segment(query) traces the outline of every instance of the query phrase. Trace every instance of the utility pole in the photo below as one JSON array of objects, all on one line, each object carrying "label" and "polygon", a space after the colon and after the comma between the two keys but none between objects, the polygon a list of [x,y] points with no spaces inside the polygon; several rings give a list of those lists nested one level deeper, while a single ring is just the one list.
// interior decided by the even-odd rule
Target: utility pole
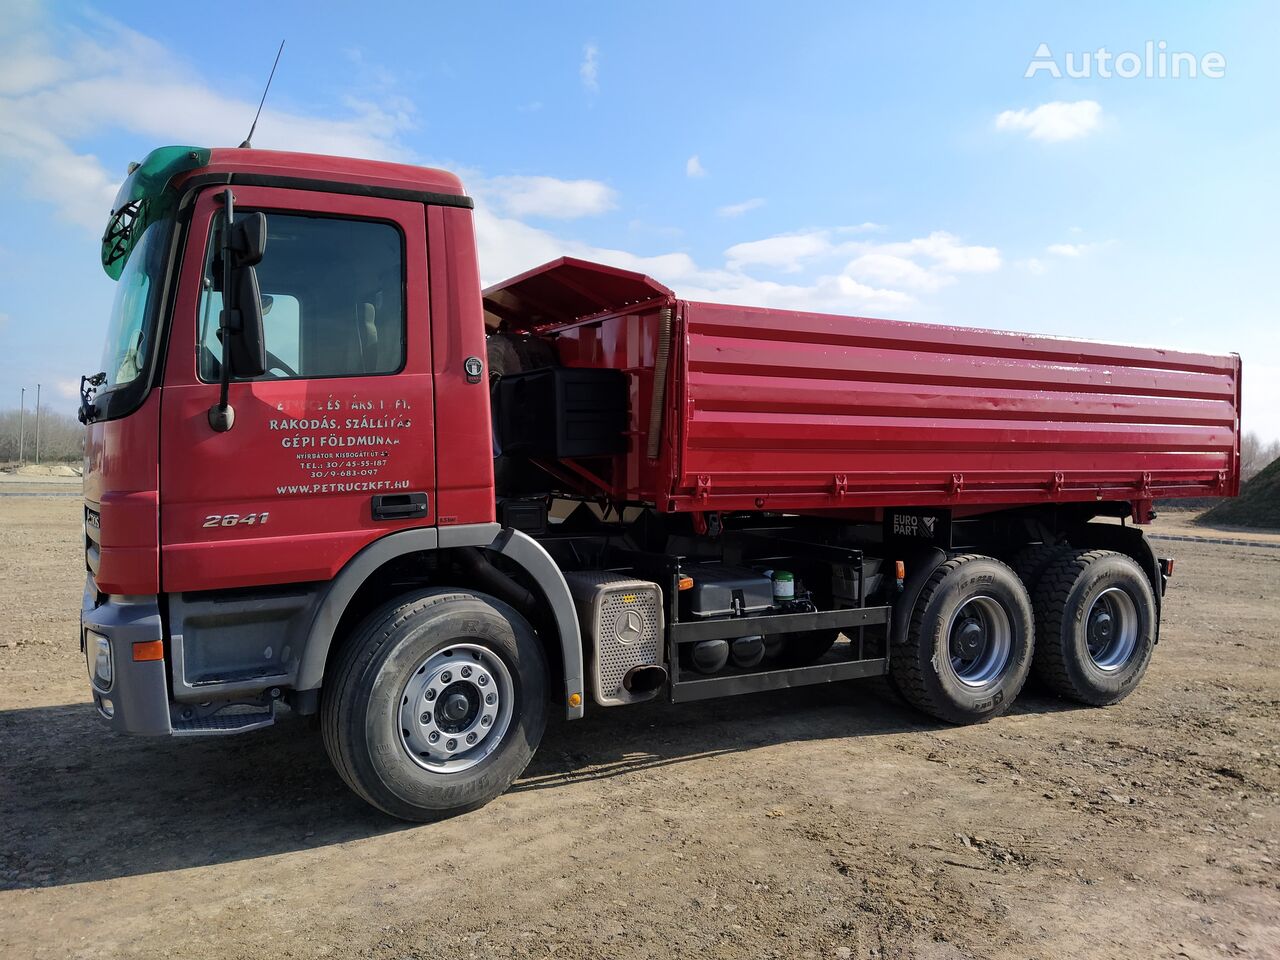
[{"label": "utility pole", "polygon": [[40,396],[41,386],[38,382],[37,386],[36,403],[36,422],[35,445],[35,463],[40,464],[40,416],[41,412],[40,405]]},{"label": "utility pole", "polygon": [[20,403],[20,439],[18,463],[20,467],[23,461],[25,446],[25,387],[21,388]]}]

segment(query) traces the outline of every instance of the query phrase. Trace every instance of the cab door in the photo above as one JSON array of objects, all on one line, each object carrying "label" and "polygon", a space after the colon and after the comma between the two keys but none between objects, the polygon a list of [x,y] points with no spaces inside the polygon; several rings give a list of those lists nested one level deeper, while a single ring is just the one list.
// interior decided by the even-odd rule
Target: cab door
[{"label": "cab door", "polygon": [[221,297],[213,277],[223,205],[222,188],[208,189],[197,201],[185,249],[168,346],[161,413],[160,474],[161,577],[165,592],[192,591],[330,579],[364,545],[395,530],[435,524],[435,444],[425,207],[413,202],[284,189],[234,186],[234,216],[260,211],[267,216],[268,241],[258,271],[269,370],[253,380],[232,380],[228,393],[235,421],[227,432],[214,432],[207,413],[218,400],[221,351],[218,330]]}]

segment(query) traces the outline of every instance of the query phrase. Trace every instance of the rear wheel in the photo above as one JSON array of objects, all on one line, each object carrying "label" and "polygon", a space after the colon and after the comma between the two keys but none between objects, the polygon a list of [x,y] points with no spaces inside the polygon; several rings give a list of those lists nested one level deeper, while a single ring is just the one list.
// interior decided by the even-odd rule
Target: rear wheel
[{"label": "rear wheel", "polygon": [[1072,550],[1067,544],[1056,544],[1040,543],[1024,547],[1013,558],[1009,564],[1025,586],[1030,596],[1034,597],[1039,581],[1047,569]]},{"label": "rear wheel", "polygon": [[1058,560],[1043,576],[1036,593],[1037,645],[1034,666],[1037,677],[1062,696],[1091,705],[1105,705],[1117,702],[1132,692],[1148,667],[1154,646],[1157,617],[1154,594],[1149,581],[1135,561],[1125,555],[1109,551],[1074,551]]},{"label": "rear wheel", "polygon": [[546,720],[547,669],[542,649],[530,626],[511,608],[485,595],[436,590],[401,598],[375,611],[359,626],[342,653],[321,704],[325,747],[337,771],[358,795],[387,813],[406,820],[433,820],[474,809],[502,793],[527,765],[540,740]]},{"label": "rear wheel", "polygon": [[1025,586],[1008,566],[992,558],[973,554],[954,557],[938,567],[917,598],[905,636],[894,639],[891,650],[890,667],[892,680],[905,699],[928,714],[951,723],[983,722],[1006,711],[1021,689],[1029,671],[1033,647],[1033,614]]}]

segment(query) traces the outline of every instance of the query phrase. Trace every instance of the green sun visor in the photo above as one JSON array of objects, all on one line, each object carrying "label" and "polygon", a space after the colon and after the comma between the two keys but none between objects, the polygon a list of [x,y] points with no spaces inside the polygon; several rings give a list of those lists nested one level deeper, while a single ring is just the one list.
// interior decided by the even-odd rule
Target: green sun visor
[{"label": "green sun visor", "polygon": [[169,146],[152,150],[141,163],[132,167],[115,198],[110,219],[102,239],[101,257],[104,270],[113,280],[118,280],[135,243],[149,224],[169,214],[178,200],[176,193],[168,189],[173,179],[180,174],[207,164],[211,153],[210,149],[188,146]]}]

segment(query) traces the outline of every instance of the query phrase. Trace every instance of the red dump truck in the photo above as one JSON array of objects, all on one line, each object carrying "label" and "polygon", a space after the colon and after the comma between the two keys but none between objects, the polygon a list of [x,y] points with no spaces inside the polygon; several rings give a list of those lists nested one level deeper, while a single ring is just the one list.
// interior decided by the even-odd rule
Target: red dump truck
[{"label": "red dump truck", "polygon": [[972,329],[693,302],[637,273],[566,257],[481,291],[470,200],[453,174],[413,166],[249,149],[166,148],[130,169],[103,240],[103,265],[118,287],[101,372],[84,380],[86,581],[80,636],[97,712],[118,732],[191,737],[240,733],[272,724],[282,706],[317,718],[334,767],[359,796],[397,818],[425,820],[473,808],[502,793],[532,758],[550,708],[576,720],[588,712],[666,698],[674,703],[886,674],[907,702],[948,724],[990,720],[1009,708],[1032,671],[1057,695],[1099,706],[1123,699],[1144,675],[1159,636],[1161,598],[1172,569],[1141,533],[1158,498],[1236,494],[1239,474],[1240,359]]}]

